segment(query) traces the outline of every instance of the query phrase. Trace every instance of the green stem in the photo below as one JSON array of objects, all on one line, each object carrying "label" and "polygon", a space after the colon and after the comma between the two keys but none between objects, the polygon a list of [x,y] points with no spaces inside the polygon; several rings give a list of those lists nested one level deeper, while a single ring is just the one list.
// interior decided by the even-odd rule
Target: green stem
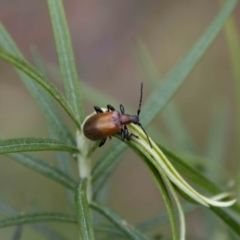
[{"label": "green stem", "polygon": [[79,131],[77,131],[76,136],[77,146],[81,153],[77,154],[78,167],[79,173],[80,178],[86,178],[87,180],[87,198],[89,203],[90,203],[92,199],[92,195],[91,176],[91,162],[89,158],[88,157],[88,148],[89,142],[83,134]]}]

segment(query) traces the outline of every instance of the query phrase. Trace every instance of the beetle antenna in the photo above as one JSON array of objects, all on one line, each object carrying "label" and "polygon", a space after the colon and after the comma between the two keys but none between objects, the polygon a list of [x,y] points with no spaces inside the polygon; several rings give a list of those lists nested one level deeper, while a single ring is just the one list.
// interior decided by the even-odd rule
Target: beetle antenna
[{"label": "beetle antenna", "polygon": [[143,94],[143,83],[141,83],[140,97],[139,107],[137,111],[137,115],[138,117],[141,111],[142,98]]},{"label": "beetle antenna", "polygon": [[152,145],[147,133],[146,132],[145,130],[141,124],[141,123],[138,122],[137,125],[139,125],[145,134],[148,140],[150,146],[152,149]]}]

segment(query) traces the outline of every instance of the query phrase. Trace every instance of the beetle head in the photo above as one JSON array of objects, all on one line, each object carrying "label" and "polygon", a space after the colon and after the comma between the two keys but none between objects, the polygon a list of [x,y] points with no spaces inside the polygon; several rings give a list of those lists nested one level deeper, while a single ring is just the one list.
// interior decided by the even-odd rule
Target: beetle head
[{"label": "beetle head", "polygon": [[131,122],[135,124],[138,124],[139,122],[139,116],[135,115],[132,115],[131,118]]}]

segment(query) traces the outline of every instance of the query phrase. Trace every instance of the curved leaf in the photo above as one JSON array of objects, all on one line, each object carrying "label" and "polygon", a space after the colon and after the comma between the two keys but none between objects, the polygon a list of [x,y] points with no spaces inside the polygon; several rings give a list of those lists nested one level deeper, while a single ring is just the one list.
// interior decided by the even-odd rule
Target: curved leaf
[{"label": "curved leaf", "polygon": [[219,193],[221,190],[220,188],[205,176],[201,172],[197,170],[187,163],[180,157],[176,155],[176,154],[165,147],[158,143],[157,145],[168,158],[171,162],[179,171],[190,179],[195,183],[202,187],[210,192],[210,193],[215,194]]},{"label": "curved leaf", "polygon": [[68,101],[71,105],[76,115],[78,122],[82,123],[83,119],[83,109],[81,96],[80,91],[80,85],[77,74],[71,42],[66,20],[61,0],[48,0],[48,5],[52,24],[58,56],[59,63],[61,71],[63,81],[66,95]]},{"label": "curved leaf", "polygon": [[207,206],[209,205],[223,207],[228,207],[232,205],[236,202],[236,199],[235,199],[228,201],[223,201],[210,198],[208,198],[204,196],[198,192],[186,182],[176,170],[165,155],[164,154],[152,140],[152,148],[150,147],[146,137],[144,133],[140,128],[133,124],[130,124],[128,127],[134,135],[136,135],[140,138],[132,138],[130,143],[131,147],[135,142],[139,144],[140,148],[138,149],[144,148],[144,152],[146,152],[150,154],[152,158],[148,158],[154,165],[158,170],[160,173],[163,171],[172,183],[182,190],[190,197],[194,200],[203,205]]},{"label": "curved leaf", "polygon": [[11,64],[12,65],[20,70],[30,77],[44,88],[55,98],[68,114],[78,128],[80,129],[80,125],[68,102],[67,102],[65,98],[59,90],[44,76],[38,70],[23,59],[18,57],[10,52],[1,47],[0,48],[0,57]]},{"label": "curved leaf", "polygon": [[40,151],[51,151],[49,150],[59,151],[78,152],[78,149],[75,147],[61,142],[53,139],[41,138],[14,138],[12,139],[0,139],[0,154],[10,153],[19,152]]},{"label": "curved leaf", "polygon": [[75,194],[75,202],[77,217],[80,233],[81,239],[84,240],[93,240],[95,239],[94,234],[90,211],[87,199],[86,191],[87,185],[87,179],[80,179],[80,181],[76,189]]},{"label": "curved leaf", "polygon": [[[158,143],[159,144],[157,144],[162,151],[168,158],[175,168],[191,180],[196,184],[200,186],[212,194],[217,194],[223,190],[219,187],[212,181],[199,171],[194,168],[185,161],[180,157],[176,155],[176,154],[165,147]],[[236,212],[240,213],[240,207],[238,203],[237,203],[230,207],[236,211]]]},{"label": "curved leaf", "polygon": [[76,218],[73,216],[68,215],[59,213],[36,213],[32,214],[25,214],[13,217],[3,218],[5,219],[0,220],[0,228],[3,228],[17,225],[28,224],[39,222],[53,221],[69,223],[73,223],[76,224],[77,222]]}]

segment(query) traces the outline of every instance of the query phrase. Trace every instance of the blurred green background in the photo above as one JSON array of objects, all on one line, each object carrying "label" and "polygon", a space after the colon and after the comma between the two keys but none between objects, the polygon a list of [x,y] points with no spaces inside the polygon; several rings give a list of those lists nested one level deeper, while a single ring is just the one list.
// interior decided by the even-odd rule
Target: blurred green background
[{"label": "blurred green background", "polygon": [[[209,25],[220,10],[220,1],[195,0],[145,1],[130,0],[112,1],[77,1],[64,1],[64,5],[71,36],[79,76],[82,81],[98,90],[104,95],[109,96],[124,105],[137,110],[140,91],[140,83],[144,81],[144,90],[143,105],[151,90],[151,85],[145,77],[137,59],[139,41],[144,44],[155,64],[160,77],[164,76],[189,50]],[[237,146],[237,122],[236,85],[232,69],[228,45],[224,29],[174,98],[173,101],[191,137],[194,148],[188,153],[181,145],[181,139],[170,131],[165,120],[159,118],[154,121],[154,125],[159,131],[161,137],[167,141],[169,146],[189,154],[194,154],[207,160],[207,146],[213,122],[219,115],[219,121],[224,121],[223,130],[224,147],[222,151],[223,164],[214,167],[226,184],[237,174],[237,162],[239,150]],[[8,1],[0,0],[0,19],[27,59],[33,64],[32,49],[38,50],[48,67],[48,73],[56,85],[62,89],[59,79],[60,75],[57,70],[57,62],[56,51],[46,1],[38,0],[30,0]],[[143,164],[131,151],[127,152],[112,176],[109,188],[108,205],[132,223],[138,223],[165,210],[161,197],[153,180]],[[65,193],[61,186],[12,161],[4,156],[0,156],[0,200],[15,207],[23,212],[30,212],[34,203],[47,211],[54,211],[69,212]],[[43,117],[37,106],[11,66],[0,60],[0,135],[7,138],[32,136],[37,137],[47,137],[48,133]],[[205,233],[201,230],[205,228],[203,211],[199,211],[189,214],[187,218],[188,234],[197,237],[194,239],[206,239]],[[9,239],[14,228],[0,229],[0,239]],[[54,164],[53,153],[40,153],[46,161]],[[235,10],[235,18],[238,30],[240,27],[240,4]],[[85,100],[85,110],[86,116],[93,111],[93,104]],[[67,226],[73,237],[77,235],[77,230],[72,226]],[[24,228],[25,239],[33,234],[32,230]],[[93,156],[97,158],[105,149],[101,149]],[[32,235],[37,239],[43,239],[40,235]],[[149,130],[150,137],[157,138],[158,133],[153,136]],[[63,225],[55,224],[56,228]],[[214,217],[214,221],[219,221]]]}]

